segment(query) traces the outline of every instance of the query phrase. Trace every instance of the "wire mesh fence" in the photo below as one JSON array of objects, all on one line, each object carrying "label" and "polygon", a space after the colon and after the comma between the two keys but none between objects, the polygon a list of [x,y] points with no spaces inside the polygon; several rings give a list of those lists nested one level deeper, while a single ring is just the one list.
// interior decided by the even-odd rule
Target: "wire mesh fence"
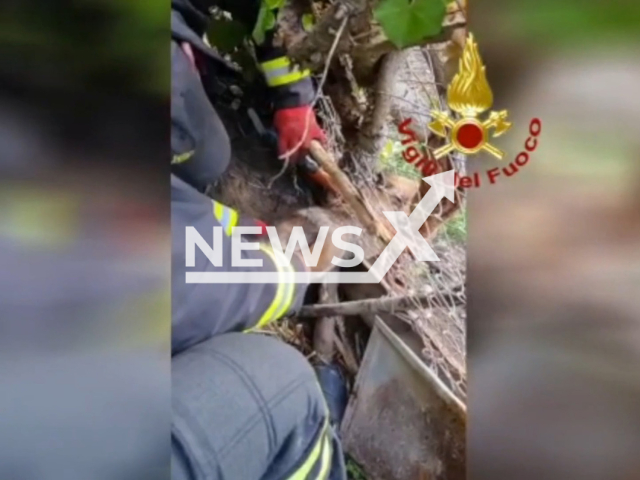
[{"label": "wire mesh fence", "polygon": [[[465,293],[466,269],[466,220],[463,195],[457,190],[455,213],[452,217],[450,203],[445,199],[430,215],[438,227],[437,232],[428,238],[441,261],[420,265],[404,254],[389,274],[395,283],[402,285],[405,295],[409,292],[418,296],[432,292],[433,302],[425,307],[421,306],[409,312],[397,312],[397,316],[411,325],[423,342],[422,357],[425,362],[462,401],[466,401],[466,297]],[[393,97],[391,111],[383,133],[383,149],[379,159],[364,159],[344,166],[353,181],[363,189],[368,200],[380,211],[398,209],[398,193],[389,188],[386,180],[392,177],[403,177],[414,182],[416,195],[423,175],[401,155],[405,148],[403,133],[399,131],[399,124],[410,119],[410,128],[416,133],[417,142],[429,157],[433,155],[428,126],[433,109],[448,112],[444,86],[436,81],[445,59],[444,47],[437,45],[426,48],[416,47],[408,51],[402,68],[398,73],[391,92],[384,93]],[[346,146],[340,118],[329,96],[320,95],[317,106],[328,137],[328,148],[340,159]],[[457,172],[464,175],[466,158],[454,153],[449,159]],[[380,182],[379,171],[385,178]],[[451,301],[453,293],[456,301]]]},{"label": "wire mesh fence", "polygon": [[[409,323],[422,340],[424,347],[422,352],[424,361],[451,389],[462,401],[466,400],[466,297],[465,293],[466,273],[466,219],[463,195],[457,195],[456,201],[460,203],[457,214],[448,218],[444,202],[440,204],[432,214],[442,225],[430,241],[441,261],[427,264],[416,264],[406,259],[395,268],[393,275],[410,291],[418,295],[428,292],[433,292],[434,301],[425,308],[417,308],[411,312],[397,313],[398,317]],[[437,83],[435,71],[443,61],[443,50],[437,47],[423,48],[417,47],[408,52],[404,67],[398,74],[393,93],[394,98],[391,117],[385,134],[387,144],[382,161],[387,163],[384,169],[392,174],[418,179],[423,175],[402,157],[404,135],[398,131],[398,124],[409,119],[421,145],[431,156],[428,125],[431,119],[431,110],[448,111],[445,95],[445,88]],[[457,172],[464,175],[466,158],[457,154],[452,156],[452,164]],[[450,301],[451,293],[455,293],[456,302]]]}]

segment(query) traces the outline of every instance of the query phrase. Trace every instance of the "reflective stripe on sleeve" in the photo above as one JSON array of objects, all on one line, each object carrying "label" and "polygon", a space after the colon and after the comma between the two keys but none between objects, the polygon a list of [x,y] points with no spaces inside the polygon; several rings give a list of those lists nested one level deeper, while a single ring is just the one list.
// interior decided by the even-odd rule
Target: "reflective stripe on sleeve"
[{"label": "reflective stripe on sleeve", "polygon": [[172,159],[171,164],[174,165],[183,163],[187,161],[191,158],[192,158],[195,152],[195,151],[191,150],[181,154],[176,154],[172,156]]},{"label": "reflective stripe on sleeve", "polygon": [[[272,261],[278,272],[278,282],[276,294],[268,309],[264,313],[254,328],[260,328],[282,317],[291,307],[294,298],[295,288],[295,273],[292,266],[282,253],[277,254],[270,246],[264,244],[260,244],[260,250],[267,254]],[[277,259],[280,258],[280,263]]]},{"label": "reflective stripe on sleeve", "polygon": [[325,441],[323,448],[321,460],[320,467],[317,477],[320,480],[327,480],[330,470],[332,451],[331,444],[328,433],[325,433],[324,439]]},{"label": "reflective stripe on sleeve", "polygon": [[238,214],[235,210],[225,206],[214,200],[213,203],[214,211],[214,215],[223,228],[227,236],[232,236],[232,229],[237,226],[238,220]]},{"label": "reflective stripe on sleeve", "polygon": [[284,280],[286,289],[285,289],[283,301],[280,307],[276,312],[274,320],[276,320],[284,316],[288,311],[290,309],[294,299],[294,295],[296,286],[295,281],[295,271],[292,265],[284,254],[284,253],[272,250],[276,259],[280,258],[280,261],[283,266],[279,266],[276,268],[284,268],[286,273]]},{"label": "reflective stripe on sleeve", "polygon": [[292,65],[290,60],[286,57],[279,57],[279,58],[268,61],[261,64],[261,68],[268,86],[271,87],[275,87],[297,82],[310,76],[311,74],[310,70],[306,69],[301,71],[297,65]]}]

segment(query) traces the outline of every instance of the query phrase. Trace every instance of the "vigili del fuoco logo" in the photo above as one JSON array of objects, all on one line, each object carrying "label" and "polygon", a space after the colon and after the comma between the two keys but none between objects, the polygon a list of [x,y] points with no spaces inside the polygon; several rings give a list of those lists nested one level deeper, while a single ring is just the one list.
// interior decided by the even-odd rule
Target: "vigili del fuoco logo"
[{"label": "vigili del fuoco logo", "polygon": [[[491,139],[502,135],[511,129],[512,124],[508,119],[508,110],[492,111],[483,119],[482,115],[493,106],[493,93],[486,77],[486,68],[483,63],[473,34],[468,34],[459,65],[459,69],[447,89],[447,103],[450,109],[457,114],[456,119],[446,111],[431,110],[432,121],[428,125],[429,130],[440,137],[447,139],[448,143],[434,151],[432,159],[424,158],[415,163],[420,156],[413,145],[404,149],[403,156],[406,161],[416,166],[427,176],[436,172],[437,166],[435,161],[454,151],[467,155],[473,155],[483,151],[502,161],[505,156],[504,152],[490,143]],[[530,154],[536,150],[541,129],[541,121],[535,117],[529,124],[529,136],[524,144],[524,149],[506,166],[489,169],[485,173],[489,184],[494,184],[501,176],[511,177],[529,162]],[[469,177],[456,174],[456,185],[465,188],[481,187],[483,177],[479,172]],[[415,142],[416,136],[408,127],[412,119],[407,119],[399,127],[399,133],[410,136],[402,141],[403,146]]]}]

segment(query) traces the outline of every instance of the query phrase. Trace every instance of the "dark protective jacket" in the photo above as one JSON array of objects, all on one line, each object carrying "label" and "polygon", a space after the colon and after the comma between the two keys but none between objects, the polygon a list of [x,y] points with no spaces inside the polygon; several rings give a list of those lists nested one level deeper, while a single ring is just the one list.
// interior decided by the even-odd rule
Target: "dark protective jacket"
[{"label": "dark protective jacket", "polygon": [[[243,250],[241,257],[247,259],[262,259],[263,267],[231,267],[231,230],[235,225],[246,224],[235,211],[222,205],[199,192],[173,174],[171,180],[172,247],[172,350],[174,354],[217,334],[236,331],[242,331],[265,325],[298,309],[302,304],[307,285],[294,283],[291,274],[295,271],[304,271],[304,265],[294,256],[290,265],[279,266],[275,257],[283,253],[274,252],[268,242],[260,242],[260,250]],[[187,271],[204,272],[259,271],[278,272],[280,283],[258,284],[207,284],[185,283]],[[186,267],[186,227],[193,227],[213,249],[221,246],[212,244],[214,227],[222,227],[222,267],[215,267],[199,248],[195,248],[195,266],[191,268]]]},{"label": "dark protective jacket", "polygon": [[[206,5],[217,4],[229,11],[239,20],[247,24],[256,23],[259,16],[264,17],[264,6],[281,4],[284,0],[172,0],[171,25],[172,34],[171,51],[172,73],[171,112],[172,127],[171,134],[172,160],[172,172],[202,192],[225,171],[230,159],[230,146],[226,131],[210,100],[222,98],[226,92],[225,84],[237,82],[238,73],[235,68],[204,42],[203,37],[209,21]],[[293,107],[310,104],[314,95],[314,88],[309,73],[289,68],[289,63],[282,50],[271,45],[273,31],[267,33],[260,46],[256,47],[257,55],[269,87],[271,101],[276,109]],[[205,60],[206,68],[204,73],[195,70],[191,61],[180,45],[186,41],[200,58]]]},{"label": "dark protective jacket", "polygon": [[[253,223],[240,217],[239,213],[198,192],[218,178],[227,167],[230,157],[230,144],[224,127],[208,98],[211,94],[179,43],[186,42],[211,61],[215,72],[207,72],[212,80],[234,73],[234,69],[205,44],[201,37],[207,23],[206,8],[208,0],[172,0],[172,165],[171,186],[172,243],[172,355],[185,352],[173,359],[174,382],[180,383],[173,400],[172,441],[172,475],[184,479],[248,478],[246,464],[264,465],[262,479],[345,478],[344,462],[338,440],[329,425],[325,403],[319,392],[315,378],[308,365],[306,374],[297,373],[295,364],[279,361],[278,349],[257,350],[261,343],[270,339],[247,335],[237,346],[228,344],[239,337],[217,335],[229,332],[240,332],[264,325],[298,309],[302,304],[307,285],[294,283],[293,273],[305,269],[295,255],[291,262],[276,262],[283,252],[275,252],[267,242],[259,242],[259,250],[242,250],[241,258],[262,260],[262,267],[231,267],[233,226]],[[310,103],[313,92],[309,77],[282,69],[284,62],[267,43],[258,51],[276,109]],[[227,283],[186,283],[186,273],[193,272],[226,274],[238,272],[277,272],[278,283],[249,284]],[[194,231],[211,247],[222,250],[222,261],[216,266],[200,248],[193,248],[193,258],[187,258],[187,230]],[[245,22],[255,22],[251,15],[257,15],[258,0],[230,0],[224,8]],[[233,461],[226,446],[235,447],[239,461]],[[221,448],[216,448],[215,440],[234,438]],[[212,341],[230,348],[227,354],[217,347],[212,349]],[[263,369],[256,369],[254,358],[263,356]],[[214,336],[218,337],[191,350],[194,345]],[[224,401],[213,403],[211,397],[217,393]],[[220,233],[213,246],[214,228]],[[282,375],[277,368],[286,368],[288,376]],[[212,391],[202,387],[216,383]],[[210,376],[220,365],[214,381]],[[272,374],[281,382],[271,382]],[[226,459],[219,456],[221,450],[225,451]],[[190,371],[179,371],[186,365]],[[261,436],[262,424],[267,427]]]},{"label": "dark protective jacket", "polygon": [[185,21],[181,26],[172,12],[172,39],[177,40],[188,41],[197,49],[217,62],[230,66],[202,41],[209,22],[207,6],[217,6],[230,13],[234,19],[244,24],[248,32],[252,31],[257,59],[267,84],[270,88],[270,98],[275,109],[288,108],[311,104],[315,91],[309,70],[300,70],[288,60],[283,49],[274,45],[274,25],[269,24],[269,18],[273,21],[278,10],[287,0],[172,0],[172,11],[178,14]]},{"label": "dark protective jacket", "polygon": [[[301,305],[306,287],[287,281],[287,270],[304,270],[302,263],[283,267],[276,266],[274,254],[267,243],[263,243],[259,251],[243,251],[242,258],[258,258],[264,260],[262,270],[282,272],[282,281],[278,284],[186,284],[185,275],[188,270],[185,260],[185,234],[187,226],[195,228],[202,238],[211,242],[214,227],[223,226],[226,232],[223,238],[224,260],[220,268],[214,267],[207,257],[198,250],[194,271],[231,271],[231,227],[244,222],[235,211],[212,200],[200,192],[208,185],[216,181],[226,169],[230,160],[230,142],[225,129],[211,102],[200,75],[180,44],[186,42],[211,61],[212,71],[207,72],[207,78],[213,81],[235,73],[234,68],[206,45],[202,38],[208,21],[206,5],[212,0],[172,0],[171,26],[172,30],[171,54],[172,66],[171,117],[172,171],[171,187],[172,191],[172,351],[176,353],[215,334],[244,330],[264,325],[285,315]],[[226,6],[246,21],[251,21],[250,3],[256,7],[253,15],[257,15],[258,1],[235,1]],[[302,100],[291,86],[289,99]],[[282,90],[276,96],[286,97]]]}]

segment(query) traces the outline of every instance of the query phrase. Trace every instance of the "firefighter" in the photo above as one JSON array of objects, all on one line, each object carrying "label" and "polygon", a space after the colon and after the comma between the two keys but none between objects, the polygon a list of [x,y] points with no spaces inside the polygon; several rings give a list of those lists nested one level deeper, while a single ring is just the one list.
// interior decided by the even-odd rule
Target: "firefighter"
[{"label": "firefighter", "polygon": [[[242,225],[263,226],[207,196],[202,191],[223,173],[229,163],[230,145],[223,125],[208,99],[200,77],[198,63],[204,60],[221,76],[230,69],[202,40],[211,2],[191,0],[173,0],[172,5],[172,165],[171,188],[172,232],[172,474],[173,480],[346,479],[345,465],[335,423],[312,367],[298,351],[275,338],[253,332],[257,328],[277,320],[301,307],[307,285],[294,283],[291,274],[307,270],[301,258],[294,254],[289,262],[269,245],[260,227],[255,232],[256,250],[241,250],[242,259],[262,259],[261,267],[231,268],[233,228]],[[293,71],[291,76],[272,82],[274,103],[279,107],[276,122],[283,150],[302,142],[304,150],[311,138],[322,139],[323,135],[313,117],[310,132],[303,139],[299,127],[313,91],[308,74]],[[279,283],[249,284],[224,283],[214,284],[186,283],[186,272],[191,271],[225,273],[243,271],[275,272]],[[203,239],[211,239],[213,228],[221,230],[222,263],[215,264],[198,248],[188,264],[186,256],[186,227],[194,228]],[[315,269],[326,270],[331,256],[323,251],[323,260]],[[277,79],[279,72],[268,78]]]},{"label": "firefighter", "polygon": [[[293,283],[291,273],[305,271],[303,260],[294,254],[290,262],[276,262],[276,255],[285,255],[275,250],[257,234],[258,250],[242,250],[243,259],[262,259],[263,266],[243,270],[277,272],[281,282],[264,284],[186,284],[185,227],[194,227],[203,238],[210,239],[213,227],[221,227],[223,260],[217,268],[201,250],[195,249],[195,271],[230,272],[232,238],[228,229],[234,217],[239,225],[251,223],[236,212],[217,203],[172,174],[172,411],[172,476],[173,480],[226,479],[346,479],[343,454],[330,411],[314,371],[301,353],[279,340],[252,331],[294,311],[302,305],[307,285]],[[214,211],[224,209],[220,222]],[[327,269],[325,262],[318,265],[318,269]]]},{"label": "firefighter", "polygon": [[[190,103],[206,102],[207,94],[212,95],[211,84],[228,76],[233,78],[238,72],[205,43],[204,37],[210,18],[209,10],[214,5],[232,13],[234,19],[244,23],[253,34],[256,54],[260,69],[269,88],[269,98],[275,111],[273,121],[278,137],[278,148],[280,157],[289,157],[294,163],[306,156],[312,140],[326,141],[325,134],[319,126],[311,105],[316,92],[309,72],[292,65],[281,48],[273,46],[275,16],[285,0],[172,0],[172,106],[172,171],[177,175],[200,190],[204,189],[227,168],[230,157],[229,139],[220,119],[212,105],[200,112],[188,111]],[[191,122],[207,123],[207,138],[193,138]],[[201,79],[203,74],[206,78],[203,85]]]}]

